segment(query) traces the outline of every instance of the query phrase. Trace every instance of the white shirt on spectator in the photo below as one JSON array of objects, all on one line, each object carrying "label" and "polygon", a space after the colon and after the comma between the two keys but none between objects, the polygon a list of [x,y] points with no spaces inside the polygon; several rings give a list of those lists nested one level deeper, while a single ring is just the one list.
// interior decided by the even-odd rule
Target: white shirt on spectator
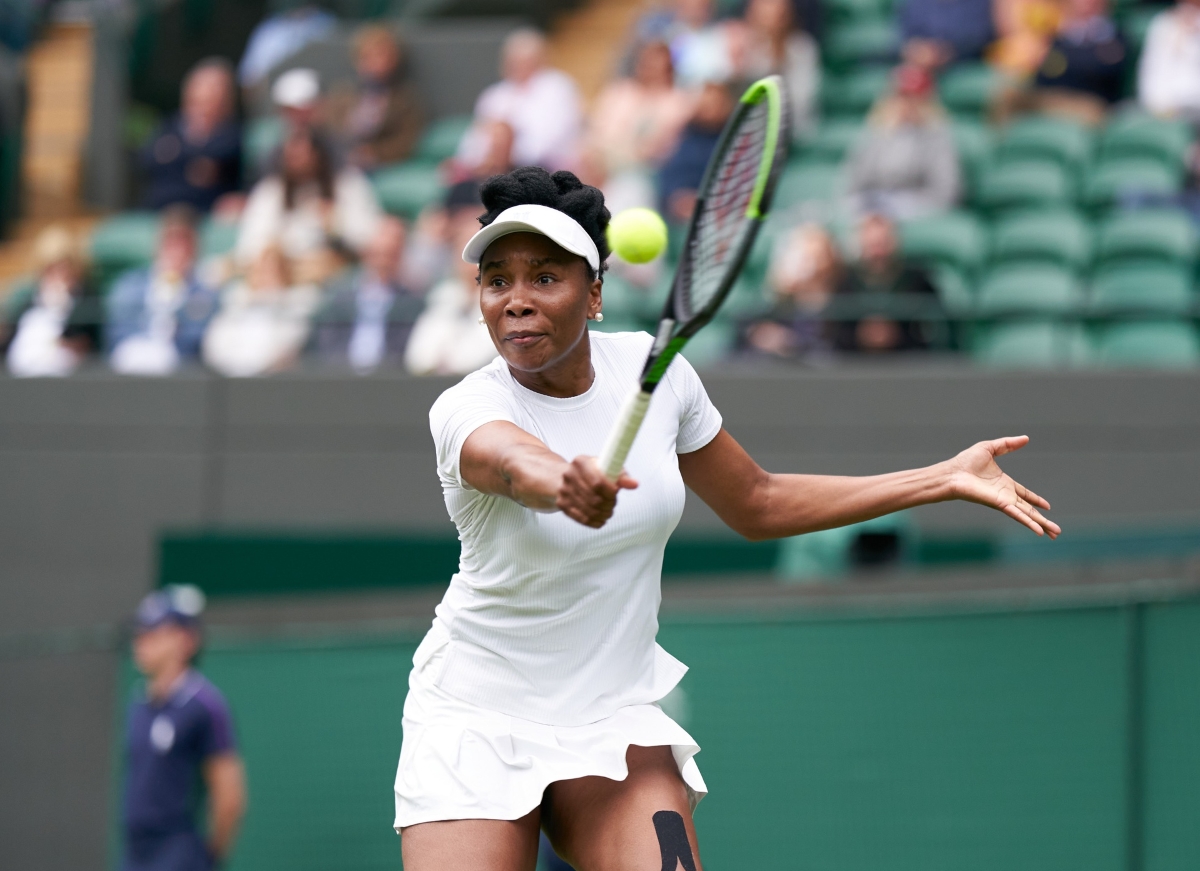
[{"label": "white shirt on spectator", "polygon": [[[567,74],[555,69],[543,68],[521,85],[505,79],[486,88],[477,100],[474,113],[476,121],[502,121],[512,127],[514,135],[512,158],[515,165],[540,165],[552,170],[568,167],[574,161],[582,125],[581,102],[576,84]],[[488,146],[486,133],[477,126],[470,130],[460,146],[459,157],[465,163],[473,167],[481,161]]]},{"label": "white shirt on spectator", "polygon": [[476,288],[467,288],[458,280],[450,277],[432,288],[425,309],[417,319],[405,349],[405,366],[413,374],[467,374],[487,364],[498,355],[487,327],[479,323],[478,292]]},{"label": "white shirt on spectator", "polygon": [[1178,6],[1156,15],[1148,31],[1139,66],[1138,83],[1138,99],[1146,109],[1157,114],[1200,113],[1200,11]]},{"label": "white shirt on spectator", "polygon": [[334,183],[334,207],[328,221],[322,210],[320,195],[313,184],[297,192],[295,204],[290,210],[285,208],[285,190],[282,178],[277,175],[268,176],[256,184],[250,194],[241,220],[236,248],[237,259],[244,264],[252,263],[268,246],[277,245],[287,258],[310,256],[323,248],[331,235],[336,235],[353,250],[362,250],[372,237],[382,213],[369,180],[358,169],[346,168],[339,173]]}]

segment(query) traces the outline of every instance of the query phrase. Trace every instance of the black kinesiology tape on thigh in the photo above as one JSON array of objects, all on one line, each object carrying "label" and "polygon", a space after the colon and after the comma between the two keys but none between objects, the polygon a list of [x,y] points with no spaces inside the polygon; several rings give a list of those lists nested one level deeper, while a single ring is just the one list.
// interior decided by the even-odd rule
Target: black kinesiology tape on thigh
[{"label": "black kinesiology tape on thigh", "polygon": [[653,822],[660,846],[662,862],[662,871],[676,871],[680,863],[685,871],[696,871],[696,867],[683,819],[679,813],[663,809],[653,814]]}]

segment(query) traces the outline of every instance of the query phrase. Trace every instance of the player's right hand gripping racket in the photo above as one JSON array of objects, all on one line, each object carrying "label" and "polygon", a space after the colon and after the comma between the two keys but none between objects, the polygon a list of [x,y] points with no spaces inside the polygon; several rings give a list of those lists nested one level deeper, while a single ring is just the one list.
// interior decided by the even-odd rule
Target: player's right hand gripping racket
[{"label": "player's right hand gripping racket", "polygon": [[781,78],[772,75],[755,83],[746,91],[726,125],[705,171],[672,287],[639,383],[624,405],[599,457],[600,466],[611,480],[617,480],[648,409],[653,392],[662,379],[670,363],[692,336],[711,320],[733,286],[767,211],[786,157],[789,141]]}]

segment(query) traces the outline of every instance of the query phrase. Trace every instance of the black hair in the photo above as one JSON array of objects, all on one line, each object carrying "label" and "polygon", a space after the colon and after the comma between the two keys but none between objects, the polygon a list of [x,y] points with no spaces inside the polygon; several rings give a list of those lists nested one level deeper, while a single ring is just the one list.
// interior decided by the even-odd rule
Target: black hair
[{"label": "black hair", "polygon": [[[571,172],[559,171],[552,174],[543,168],[535,166],[518,167],[507,174],[492,176],[483,183],[480,192],[486,213],[478,219],[484,227],[493,222],[504,210],[517,205],[532,204],[546,206],[561,211],[579,223],[595,244],[600,256],[600,273],[602,277],[610,253],[606,231],[611,216],[604,203],[603,193],[597,188],[583,183]],[[590,264],[586,264],[591,279],[595,280]]]}]

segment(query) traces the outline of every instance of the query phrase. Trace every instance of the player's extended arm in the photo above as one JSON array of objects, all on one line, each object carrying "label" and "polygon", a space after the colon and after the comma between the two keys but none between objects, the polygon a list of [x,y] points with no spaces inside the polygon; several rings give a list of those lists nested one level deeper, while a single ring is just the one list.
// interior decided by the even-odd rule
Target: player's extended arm
[{"label": "player's extended arm", "polygon": [[210,757],[204,764],[203,773],[208,793],[209,851],[216,862],[223,862],[229,856],[246,808],[247,798],[242,760],[236,753],[221,753]]},{"label": "player's extended arm", "polygon": [[980,442],[947,461],[923,468],[867,477],[773,474],[762,469],[724,428],[713,441],[699,450],[678,456],[684,482],[734,530],[752,540],[786,537],[849,524],[914,506],[957,499],[975,502],[1001,511],[1038,534],[1056,538],[1061,531],[1058,525],[1045,518],[1038,509],[1049,509],[1049,503],[1002,472],[994,458],[1025,446],[1029,438],[1022,436]]},{"label": "player's extended arm", "polygon": [[569,462],[551,450],[539,439],[509,422],[497,421],[480,426],[465,440],[459,460],[461,476],[470,486],[482,492],[506,497],[534,510],[551,512],[560,510],[579,523],[595,528],[601,527],[611,517],[619,490],[637,488],[637,482],[624,473],[615,483],[609,481],[593,457],[579,457]]}]

